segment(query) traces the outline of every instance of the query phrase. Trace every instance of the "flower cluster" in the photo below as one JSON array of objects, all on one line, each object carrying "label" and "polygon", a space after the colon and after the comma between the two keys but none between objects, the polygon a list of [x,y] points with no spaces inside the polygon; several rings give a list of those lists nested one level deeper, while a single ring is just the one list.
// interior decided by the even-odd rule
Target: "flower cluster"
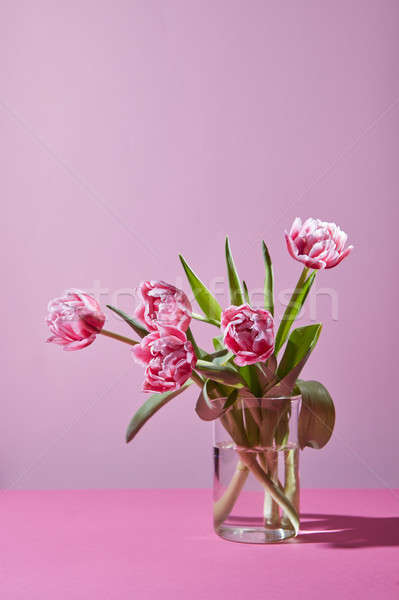
[{"label": "flower cluster", "polygon": [[[225,253],[231,305],[223,309],[216,298],[180,255],[180,260],[202,314],[193,313],[190,301],[183,291],[161,280],[145,280],[139,286],[137,292],[139,301],[133,317],[112,306],[107,307],[120,316],[138,336],[136,340],[104,329],[105,316],[96,300],[81,290],[69,290],[49,303],[47,321],[51,334],[47,341],[61,345],[66,350],[78,350],[92,344],[98,334],[130,344],[134,361],[145,367],[145,375],[142,390],[154,394],[138,408],[130,422],[126,434],[126,441],[130,442],[152,415],[192,384],[198,385],[201,390],[195,408],[197,415],[205,421],[217,419],[227,432],[230,446],[236,450],[238,463],[233,476],[214,506],[215,529],[220,534],[220,525],[227,522],[249,474],[264,484],[265,491],[263,520],[281,532],[280,514],[289,521],[293,536],[299,531],[298,496],[287,493],[287,481],[297,482],[296,460],[286,462],[284,484],[274,481],[272,487],[268,449],[284,450],[284,456],[300,447],[323,448],[330,439],[335,420],[334,403],[326,388],[317,380],[305,381],[299,376],[317,342],[322,328],[321,322],[294,328],[294,324],[310,291],[318,270],[331,268],[339,264],[353,249],[347,245],[347,236],[336,224],[310,218],[303,222],[297,217],[285,236],[289,254],[304,265],[280,323],[276,324],[274,316],[274,275],[268,247],[262,242],[264,269],[264,288],[263,308],[251,307],[251,298],[245,282],[237,272],[228,237],[225,244]],[[213,351],[205,350],[199,346],[189,326],[193,318],[218,328],[219,334],[213,337]],[[302,395],[300,414],[290,416],[294,406],[291,402],[293,395]],[[291,437],[298,440],[298,444],[291,444]]]},{"label": "flower cluster", "polygon": [[181,387],[190,377],[197,360],[191,342],[187,339],[186,332],[191,320],[191,305],[187,296],[183,291],[163,281],[145,281],[140,284],[138,291],[140,302],[134,315],[152,332],[142,339],[141,343],[132,349],[133,357],[137,362],[145,365],[145,380],[143,386],[143,391],[150,392],[162,392],[173,391]]},{"label": "flower cluster", "polygon": [[[145,378],[142,389],[146,392],[169,392],[179,389],[193,374],[193,370],[200,367],[191,341],[192,333],[188,331],[192,316],[221,327],[224,348],[232,353],[226,360],[231,362],[227,368],[239,369],[257,363],[265,363],[272,354],[276,354],[288,333],[281,333],[281,324],[277,337],[279,341],[275,349],[275,323],[271,310],[252,308],[249,303],[244,303],[244,298],[237,274],[229,272],[229,281],[236,281],[233,298],[243,299],[239,306],[233,305],[222,310],[214,298],[213,302],[220,311],[220,321],[209,314],[203,316],[193,315],[190,301],[183,291],[161,280],[146,280],[139,285],[137,292],[139,302],[135,312],[136,321],[125,315],[125,320],[143,337],[140,343],[104,329],[105,317],[97,301],[82,290],[71,289],[49,303],[47,321],[51,334],[47,341],[58,344],[68,351],[79,350],[93,343],[99,333],[131,344],[133,357],[135,361],[145,366]],[[336,224],[310,218],[306,219],[303,224],[300,218],[295,218],[289,233],[285,232],[287,247],[292,257],[304,264],[305,268],[295,291],[300,294],[302,287],[307,285],[306,295],[315,276],[306,280],[307,269],[329,269],[339,264],[352,250],[352,246],[346,246],[347,236]],[[200,281],[202,287],[200,293],[212,296]],[[228,269],[232,269],[233,260],[228,260]],[[193,290],[198,293],[198,281]],[[183,259],[184,267],[190,270]]]}]

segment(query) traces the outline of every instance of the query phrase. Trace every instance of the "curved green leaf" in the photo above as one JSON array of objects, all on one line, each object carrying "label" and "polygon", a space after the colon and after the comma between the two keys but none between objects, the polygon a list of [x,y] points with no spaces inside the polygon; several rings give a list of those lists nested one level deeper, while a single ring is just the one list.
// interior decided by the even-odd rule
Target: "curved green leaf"
[{"label": "curved green leaf", "polygon": [[149,332],[144,326],[121,310],[117,308],[107,304],[106,306],[112,311],[120,316],[141,338],[145,337]]},{"label": "curved green leaf", "polygon": [[185,272],[187,277],[195,298],[198,304],[201,308],[208,319],[212,319],[219,322],[220,320],[222,310],[220,305],[211,293],[202,282],[195,274],[180,254],[179,257]]},{"label": "curved green leaf", "polygon": [[248,290],[246,282],[243,279],[242,283],[243,291],[245,300],[248,305],[250,305],[250,299]]},{"label": "curved green leaf", "polygon": [[277,354],[287,338],[289,332],[292,325],[300,311],[308,295],[315,278],[317,272],[313,272],[306,280],[305,277],[308,270],[305,268],[300,278],[282,318],[276,337],[275,344],[275,354]]},{"label": "curved green leaf", "polygon": [[292,395],[295,386],[298,378],[310,354],[309,352],[294,368],[290,370],[286,376],[283,379],[279,380],[277,376],[272,380],[271,385],[268,386],[266,392],[266,397],[272,398],[281,397],[288,397]]},{"label": "curved green leaf", "polygon": [[199,372],[207,377],[207,378],[217,382],[231,386],[240,385],[244,383],[239,373],[233,368],[229,366],[225,365],[216,365],[213,363],[202,360],[198,360],[195,367]]},{"label": "curved green leaf", "polygon": [[188,328],[186,332],[187,339],[190,341],[193,347],[195,354],[197,358],[203,358],[207,355],[206,351],[200,348],[197,343],[191,330],[191,328]]},{"label": "curved green leaf", "polygon": [[289,338],[282,358],[277,370],[277,376],[279,380],[283,379],[286,375],[296,367],[301,361],[306,360],[316,344],[320,334],[322,326],[321,324],[315,324],[295,329],[291,334]]},{"label": "curved green leaf", "polygon": [[252,394],[257,398],[262,397],[263,391],[259,380],[258,371],[256,365],[252,364],[253,365],[248,365],[239,367],[239,372]]},{"label": "curved green leaf", "polygon": [[230,393],[224,405],[223,406],[223,411],[225,411],[227,410],[234,404],[238,397],[239,391],[237,388],[234,388]]},{"label": "curved green leaf", "polygon": [[224,344],[223,343],[223,337],[221,334],[220,336],[214,337],[212,340],[215,351],[224,350],[225,348]]},{"label": "curved green leaf", "polygon": [[302,397],[302,404],[299,419],[299,443],[302,449],[306,446],[317,449],[323,448],[328,442],[331,437],[335,423],[335,409],[333,401],[327,389],[319,381],[308,381],[298,380],[296,385],[300,392]]},{"label": "curved green leaf", "polygon": [[[219,396],[216,386],[217,385],[207,378],[202,388],[195,407],[197,415],[204,421],[211,421],[220,417],[224,413],[223,405],[225,398]],[[213,393],[214,398],[210,398]]]},{"label": "curved green leaf", "polygon": [[206,361],[209,362],[213,362],[216,360],[222,360],[224,361],[229,359],[232,354],[227,348],[223,348],[223,349],[207,354],[201,358]]},{"label": "curved green leaf", "polygon": [[274,316],[274,290],[273,292],[274,284],[273,269],[271,260],[269,252],[267,247],[264,241],[262,243],[262,248],[265,267],[264,294],[264,305],[265,309],[269,311]]},{"label": "curved green leaf", "polygon": [[158,393],[151,395],[141,407],[136,412],[128,426],[126,434],[126,443],[130,442],[147,421],[162,407],[171,400],[183,392],[193,383],[189,379],[184,385],[177,390],[163,393]]},{"label": "curved green leaf", "polygon": [[233,258],[231,252],[229,241],[228,237],[226,237],[225,246],[226,261],[228,274],[230,293],[231,304],[239,306],[240,305],[245,304],[245,300],[238,275]]}]

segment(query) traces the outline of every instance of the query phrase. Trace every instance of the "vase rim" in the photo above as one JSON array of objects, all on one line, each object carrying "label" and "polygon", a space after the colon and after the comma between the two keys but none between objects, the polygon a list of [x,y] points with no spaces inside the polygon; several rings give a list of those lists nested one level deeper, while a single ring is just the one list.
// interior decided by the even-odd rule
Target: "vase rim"
[{"label": "vase rim", "polygon": [[274,401],[279,401],[286,400],[293,401],[300,400],[302,396],[300,395],[302,394],[297,394],[289,396],[288,395],[274,396],[265,396],[257,397],[251,394],[247,394],[244,392],[240,393],[239,398],[244,399],[258,400],[263,401],[263,400]]}]

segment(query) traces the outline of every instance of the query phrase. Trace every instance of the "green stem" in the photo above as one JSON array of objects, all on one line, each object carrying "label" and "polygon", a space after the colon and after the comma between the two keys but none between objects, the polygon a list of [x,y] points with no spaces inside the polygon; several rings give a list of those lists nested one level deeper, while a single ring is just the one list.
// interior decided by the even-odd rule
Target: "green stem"
[{"label": "green stem", "polygon": [[289,519],[296,536],[299,530],[299,517],[297,511],[281,489],[277,485],[263,470],[256,460],[256,456],[252,453],[243,451],[238,452],[241,462],[251,470],[256,479],[262,484],[265,489],[285,513]]},{"label": "green stem", "polygon": [[297,284],[298,292],[303,285],[303,284],[307,277],[309,270],[309,268],[305,266],[303,269]]},{"label": "green stem", "polygon": [[[276,528],[280,526],[280,513],[279,506],[266,489],[264,492],[264,503],[263,510],[264,526]],[[278,454],[276,451],[268,449],[258,455],[260,463],[263,469],[269,476],[276,485],[280,486],[278,478]]]},{"label": "green stem", "polygon": [[220,321],[210,318],[204,316],[196,313],[192,313],[191,315],[193,319],[199,320],[199,321],[208,323],[220,328]]},{"label": "green stem", "polygon": [[290,324],[287,325],[287,321],[289,321],[291,314],[291,310],[295,303],[298,296],[301,291],[308,274],[309,268],[305,266],[303,269],[283,316],[276,336],[275,347],[275,351],[274,353],[276,357],[280,349],[284,343],[288,335],[290,327]]},{"label": "green stem", "polygon": [[[284,450],[285,474],[285,479],[284,492],[286,496],[295,508],[295,509],[299,514],[299,496],[300,492],[299,485],[299,448],[293,448],[288,450]],[[283,522],[286,522],[286,517],[283,517]]]},{"label": "green stem", "polygon": [[[236,449],[241,463],[247,467],[264,488],[266,493],[270,496],[270,500],[274,501],[283,511],[283,516],[288,517],[296,536],[299,529],[299,517],[296,509],[284,492],[280,484],[276,473],[274,479],[268,475],[258,462],[255,452],[249,452],[243,449]],[[238,418],[239,411],[233,409],[222,416],[221,421],[235,443],[242,448],[251,448],[244,425]],[[233,487],[225,500],[227,506],[230,493],[234,495],[235,486],[231,486]],[[273,507],[273,512],[277,516],[277,507]]]},{"label": "green stem", "polygon": [[131,345],[137,345],[139,342],[127,337],[104,329],[102,329],[99,333],[105,336],[122,342]]},{"label": "green stem", "polygon": [[240,461],[238,461],[234,474],[223,496],[214,503],[214,521],[215,527],[220,526],[230,514],[248,477],[250,471],[247,466]]}]

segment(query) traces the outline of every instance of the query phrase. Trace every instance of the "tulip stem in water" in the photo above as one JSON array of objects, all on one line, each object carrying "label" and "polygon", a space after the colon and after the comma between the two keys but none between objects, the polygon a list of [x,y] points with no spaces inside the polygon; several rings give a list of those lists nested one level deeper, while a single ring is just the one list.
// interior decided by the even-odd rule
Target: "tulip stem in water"
[{"label": "tulip stem in water", "polygon": [[135,345],[140,343],[127,337],[104,329],[102,329],[99,333],[107,337],[109,337],[117,340],[130,345]]},{"label": "tulip stem in water", "polygon": [[220,526],[230,514],[249,475],[249,468],[240,461],[239,461],[233,476],[223,496],[214,503],[214,523],[216,527]]}]

